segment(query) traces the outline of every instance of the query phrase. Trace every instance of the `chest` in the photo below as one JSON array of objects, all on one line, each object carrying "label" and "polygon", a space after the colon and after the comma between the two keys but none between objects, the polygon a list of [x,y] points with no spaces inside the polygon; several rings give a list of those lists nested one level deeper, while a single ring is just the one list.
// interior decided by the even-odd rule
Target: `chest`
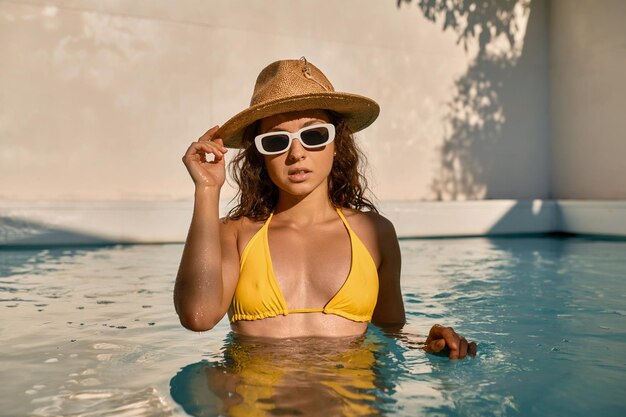
[{"label": "chest", "polygon": [[318,227],[297,231],[284,227],[270,228],[268,235],[268,243],[273,270],[277,281],[286,299],[313,299],[318,298],[322,300],[330,298],[341,288],[349,274],[352,260],[352,249],[350,236],[346,228],[341,224],[337,227]]}]

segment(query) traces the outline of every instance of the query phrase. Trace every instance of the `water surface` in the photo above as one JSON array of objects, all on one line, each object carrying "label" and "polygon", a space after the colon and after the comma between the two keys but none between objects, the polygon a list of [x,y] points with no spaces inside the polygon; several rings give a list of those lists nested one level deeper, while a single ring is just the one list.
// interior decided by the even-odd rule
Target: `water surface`
[{"label": "water surface", "polygon": [[[401,240],[403,259],[403,289],[409,324],[401,335],[390,336],[372,325],[364,337],[349,339],[299,339],[276,342],[236,337],[230,333],[226,319],[210,332],[192,333],[179,326],[172,304],[172,288],[183,245],[116,246],[66,249],[0,250],[0,378],[0,416],[58,416],[312,415],[555,416],[624,416],[626,392],[626,242],[592,238],[532,238]],[[449,325],[480,345],[477,357],[460,361],[424,354],[418,346],[433,323]]]}]

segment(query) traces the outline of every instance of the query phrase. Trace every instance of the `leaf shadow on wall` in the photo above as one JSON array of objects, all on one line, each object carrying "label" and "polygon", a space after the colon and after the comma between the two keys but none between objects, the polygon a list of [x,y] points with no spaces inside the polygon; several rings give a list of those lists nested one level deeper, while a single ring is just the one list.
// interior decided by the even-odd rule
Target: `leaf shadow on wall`
[{"label": "leaf shadow on wall", "polygon": [[[549,193],[548,110],[548,58],[545,43],[547,36],[547,9],[545,5],[536,5],[528,0],[478,0],[473,2],[460,0],[420,0],[416,5],[427,19],[435,23],[443,22],[442,31],[453,30],[458,34],[458,41],[467,51],[476,45],[478,49],[465,74],[454,82],[452,98],[446,103],[448,113],[444,118],[445,131],[440,150],[439,163],[430,186],[433,199],[443,201],[501,198],[522,199],[547,197]],[[397,0],[398,8],[413,0]],[[524,18],[528,18],[525,32],[523,27]]]}]

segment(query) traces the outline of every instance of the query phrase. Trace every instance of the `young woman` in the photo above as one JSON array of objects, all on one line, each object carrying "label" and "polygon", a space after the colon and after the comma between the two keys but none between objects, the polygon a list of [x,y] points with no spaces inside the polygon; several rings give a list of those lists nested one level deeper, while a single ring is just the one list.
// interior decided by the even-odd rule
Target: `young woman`
[{"label": "young woman", "polygon": [[[359,170],[360,156],[351,134],[371,125],[378,116],[379,107],[373,100],[359,95],[337,92],[322,72],[304,59],[274,62],[261,71],[257,79],[250,107],[234,116],[221,127],[215,126],[189,147],[183,161],[195,184],[194,211],[176,282],[174,294],[176,310],[184,327],[196,331],[209,330],[228,313],[233,331],[243,335],[282,338],[309,336],[337,337],[363,335],[369,321],[381,327],[399,329],[406,322],[400,284],[400,252],[395,231],[391,223],[379,214],[365,195],[366,187]],[[424,349],[431,352],[447,352],[450,358],[463,358],[477,348],[449,328],[436,325],[431,330]],[[218,218],[219,192],[225,182],[225,147],[244,149],[233,160],[233,177],[239,186],[238,203],[223,220]]]}]

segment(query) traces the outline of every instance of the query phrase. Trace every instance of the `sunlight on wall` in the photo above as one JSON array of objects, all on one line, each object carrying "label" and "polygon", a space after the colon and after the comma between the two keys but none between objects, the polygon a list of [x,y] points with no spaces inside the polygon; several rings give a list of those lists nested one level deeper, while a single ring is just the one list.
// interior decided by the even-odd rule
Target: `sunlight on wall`
[{"label": "sunlight on wall", "polygon": [[[180,159],[190,142],[247,106],[255,78],[260,69],[275,59],[306,57],[326,72],[337,89],[371,96],[381,104],[380,119],[356,137],[368,156],[372,189],[381,201],[508,199],[552,198],[552,187],[571,187],[570,182],[553,181],[550,115],[555,113],[550,107],[549,2],[522,0],[464,2],[460,1],[299,1],[189,1],[179,5],[167,0],[122,2],[33,0],[26,3],[0,1],[0,49],[5,65],[0,66],[0,200],[51,200],[166,201],[191,199],[193,187]],[[594,198],[616,198],[619,185],[587,175],[582,198],[592,188]],[[589,130],[577,129],[577,156],[567,159],[558,155],[561,176],[576,169],[575,160],[589,148]],[[611,163],[606,169],[596,162],[615,159],[617,143],[613,138],[585,172],[623,173]],[[597,6],[591,17],[599,28],[613,9]],[[569,6],[571,20],[584,21],[586,5]],[[602,60],[601,69],[622,68],[616,58]],[[612,130],[619,131],[618,112],[607,112]],[[301,19],[318,14],[321,7],[330,11],[323,19]],[[586,38],[592,50],[601,51],[591,35]],[[231,198],[235,190],[226,186],[222,198]],[[622,88],[608,73],[607,84]],[[565,141],[567,129],[555,132]],[[597,99],[581,91],[588,102]]]}]

